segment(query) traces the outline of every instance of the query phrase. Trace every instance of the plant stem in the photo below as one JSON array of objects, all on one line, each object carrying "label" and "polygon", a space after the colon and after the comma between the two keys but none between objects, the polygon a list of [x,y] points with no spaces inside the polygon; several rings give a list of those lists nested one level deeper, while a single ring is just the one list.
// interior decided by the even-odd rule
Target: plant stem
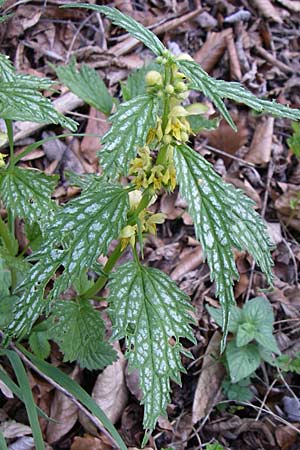
[{"label": "plant stem", "polygon": [[0,215],[0,235],[2,239],[4,244],[8,251],[11,256],[15,256],[16,254],[15,246],[15,242],[10,235],[9,231],[7,226],[1,217]]},{"label": "plant stem", "polygon": [[5,122],[7,130],[8,142],[9,142],[10,154],[10,165],[14,165],[14,148],[13,131],[12,120],[8,120],[8,118]]},{"label": "plant stem", "polygon": [[[0,235],[7,250],[11,256],[15,256],[17,252],[17,247],[15,239],[12,236],[9,231],[8,227],[1,217],[0,215]],[[13,291],[16,286],[17,282],[16,272],[14,268],[10,266],[11,278],[11,288]]]},{"label": "plant stem", "polygon": [[164,84],[164,88],[163,105],[162,126],[162,130],[164,134],[168,121],[168,119],[170,107],[170,100],[169,95],[165,90],[166,86],[171,82],[172,69],[170,63],[165,64]]},{"label": "plant stem", "polygon": [[109,274],[115,265],[117,261],[123,252],[123,250],[121,250],[121,243],[119,243],[111,254],[108,260],[103,269],[104,274],[100,276],[93,286],[81,295],[78,297],[85,299],[89,299],[91,298],[99,291],[104,287],[107,281]]}]

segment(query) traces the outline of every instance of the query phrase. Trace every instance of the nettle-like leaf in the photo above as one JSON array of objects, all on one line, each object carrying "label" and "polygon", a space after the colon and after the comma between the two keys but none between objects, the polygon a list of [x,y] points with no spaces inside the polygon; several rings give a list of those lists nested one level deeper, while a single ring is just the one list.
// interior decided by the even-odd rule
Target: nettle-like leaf
[{"label": "nettle-like leaf", "polygon": [[0,118],[7,120],[34,121],[34,122],[59,124],[66,127],[72,131],[76,131],[77,127],[77,123],[71,119],[64,116],[54,108],[50,100],[44,97],[38,90],[47,89],[54,83],[46,78],[40,78],[28,75],[17,74],[14,68],[7,57],[1,53],[0,58]]},{"label": "nettle-like leaf", "polygon": [[107,115],[109,115],[112,109],[113,104],[111,95],[110,95],[106,86],[96,71],[96,70],[83,63],[78,72],[76,69],[76,62],[73,58],[69,65],[59,66],[55,68],[58,77],[60,81],[79,97],[83,99],[86,103]]},{"label": "nettle-like leaf", "polygon": [[98,154],[100,158],[101,165],[103,166],[105,175],[114,178],[121,174],[126,174],[129,168],[129,163],[136,156],[138,147],[145,144],[147,135],[150,128],[154,127],[156,123],[159,104],[158,98],[147,94],[137,97],[120,105],[116,113],[110,119],[112,125],[109,131],[103,136],[102,141],[104,147]]},{"label": "nettle-like leaf", "polygon": [[14,310],[13,319],[5,331],[7,336],[22,336],[29,332],[34,323],[42,313],[47,305],[47,303],[44,299],[45,290],[49,281],[55,274],[55,273],[61,264],[64,252],[58,249],[50,249],[46,244],[40,251],[36,253],[30,258],[40,260],[37,264],[31,267],[21,284],[17,287],[16,292],[20,292],[20,296],[14,306]]},{"label": "nettle-like leaf", "polygon": [[102,13],[108,17],[114,24],[126,30],[133,36],[151,50],[157,55],[162,55],[166,50],[166,49],[160,40],[152,32],[148,30],[139,23],[132,18],[120,12],[119,10],[105,6],[93,5],[86,3],[82,4],[74,3],[72,4],[64,5],[64,7],[68,7],[85,8],[96,11]]},{"label": "nettle-like leaf", "polygon": [[127,191],[120,186],[100,181],[98,185],[94,183],[91,188],[84,191],[81,196],[71,201],[63,208],[57,212],[49,226],[45,231],[46,239],[42,250],[30,256],[30,260],[39,260],[32,268],[19,289],[23,293],[15,313],[15,319],[7,331],[16,336],[29,332],[34,323],[48,304],[44,299],[44,293],[46,286],[57,270],[60,265],[64,267],[63,273],[54,281],[54,286],[48,297],[49,300],[57,298],[59,294],[69,287],[75,279],[79,277],[84,268],[88,269],[100,254],[106,254],[109,243],[118,236],[125,223],[129,207]]},{"label": "nettle-like leaf", "polygon": [[283,117],[294,120],[300,120],[300,110],[290,108],[273,101],[269,101],[264,99],[258,98],[239,83],[235,82],[228,82],[221,80],[217,80],[209,76],[196,62],[192,61],[183,60],[176,62],[181,70],[191,82],[191,88],[203,92],[206,96],[210,98],[230,125],[236,130],[236,127],[232,120],[222,99],[227,98],[246,105],[257,112],[270,114],[276,117]]},{"label": "nettle-like leaf", "polygon": [[37,222],[44,228],[49,219],[50,214],[54,212],[57,208],[56,203],[50,199],[58,180],[58,176],[48,176],[38,170],[24,169],[14,166],[6,169],[0,172],[0,195],[7,208],[13,213],[14,217],[18,217],[26,219],[30,224]]},{"label": "nettle-like leaf", "polygon": [[170,398],[170,378],[180,384],[180,371],[184,371],[179,354],[184,351],[179,339],[184,336],[194,342],[193,334],[189,324],[193,322],[188,310],[192,309],[187,296],[162,272],[156,269],[145,267],[136,262],[131,262],[119,267],[112,276],[109,284],[110,292],[109,300],[110,306],[110,313],[113,323],[113,337],[117,339],[126,338],[127,355],[131,369],[139,368],[140,384],[143,392],[144,414],[144,427],[150,430],[154,429],[158,417],[165,414],[166,407]]},{"label": "nettle-like leaf", "polygon": [[50,100],[46,98],[34,88],[27,85],[29,84],[21,79],[19,83],[17,76],[14,81],[8,82],[2,82],[0,85],[0,117],[7,120],[11,120],[30,121],[34,122],[59,124],[70,129],[72,131],[76,131],[77,127],[77,123],[70,119],[65,117],[54,108]]},{"label": "nettle-like leaf", "polygon": [[270,253],[271,243],[264,224],[260,216],[253,208],[255,203],[232,185],[224,182],[214,171],[211,165],[200,155],[185,145],[178,145],[175,150],[175,165],[181,194],[188,204],[190,213],[194,222],[196,236],[200,241],[207,258],[211,273],[211,278],[216,284],[216,294],[219,298],[223,308],[223,314],[224,344],[227,332],[230,308],[235,303],[232,285],[234,279],[238,279],[238,273],[234,262],[233,247],[242,250],[247,250],[254,258],[266,275],[268,282],[272,284],[272,276],[271,267],[273,263]]},{"label": "nettle-like leaf", "polygon": [[105,327],[103,321],[99,312],[95,310],[87,300],[79,300],[78,302],[70,301],[60,301],[56,302],[53,308],[51,316],[47,322],[51,326],[48,330],[48,336],[57,343],[64,354],[64,361],[73,361],[77,360],[82,368],[86,368],[90,370],[101,369],[115,361],[117,354],[110,344],[104,341]]}]

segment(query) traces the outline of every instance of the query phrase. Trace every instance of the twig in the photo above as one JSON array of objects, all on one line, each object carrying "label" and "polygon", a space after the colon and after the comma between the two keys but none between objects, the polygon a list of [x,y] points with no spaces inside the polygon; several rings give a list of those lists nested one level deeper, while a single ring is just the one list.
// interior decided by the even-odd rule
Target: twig
[{"label": "twig", "polygon": [[284,63],[280,61],[279,62],[276,58],[263,48],[261,47],[256,47],[255,49],[258,54],[273,65],[277,67],[282,71],[289,74],[294,73],[294,69],[293,69]]},{"label": "twig", "polygon": [[242,164],[252,167],[256,168],[255,164],[252,163],[244,160],[219,149],[206,144],[205,143],[204,148],[205,148],[212,151],[216,153],[237,161]]},{"label": "twig", "polygon": [[276,383],[277,381],[277,379],[275,378],[267,390],[264,397],[256,417],[255,420],[258,421],[260,417],[264,406],[265,406],[266,402],[267,399],[272,389]]}]

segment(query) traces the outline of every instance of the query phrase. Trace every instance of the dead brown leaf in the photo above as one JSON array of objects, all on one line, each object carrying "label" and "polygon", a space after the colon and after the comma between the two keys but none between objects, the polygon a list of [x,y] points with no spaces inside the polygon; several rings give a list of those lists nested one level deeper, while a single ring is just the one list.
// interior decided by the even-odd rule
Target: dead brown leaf
[{"label": "dead brown leaf", "polygon": [[[49,422],[46,431],[47,441],[51,444],[59,440],[63,436],[67,434],[72,428],[76,422],[78,417],[78,409],[76,405],[67,397],[60,391],[56,391],[51,406],[50,413],[50,417],[56,421],[54,422]],[[74,380],[79,381],[80,375],[79,369],[80,368],[76,367],[70,375],[70,378]]]},{"label": "dead brown leaf", "polygon": [[173,271],[170,276],[174,280],[179,280],[185,275],[189,272],[197,268],[202,262],[203,264],[203,255],[202,248],[200,247],[195,248],[197,249],[193,249],[188,252],[181,261]]},{"label": "dead brown leaf", "polygon": [[[247,143],[249,130],[248,132],[247,120],[245,116],[235,111],[231,113],[234,123],[235,122],[239,131],[235,132],[228,123],[222,120],[219,127],[215,130],[207,132],[202,132],[201,135],[207,138],[210,146],[220,149],[230,154],[235,154],[241,147]],[[226,165],[232,160],[224,156],[224,161]]]},{"label": "dead brown leaf", "polygon": [[274,124],[274,117],[262,117],[257,125],[250,147],[249,151],[245,158],[248,161],[258,165],[265,165],[269,162],[271,157],[272,143]]},{"label": "dead brown leaf", "polygon": [[276,22],[281,23],[282,23],[282,18],[273,5],[270,0],[253,0],[253,1],[258,9],[263,15],[265,17],[271,19]]},{"label": "dead brown leaf", "polygon": [[105,413],[114,425],[119,420],[128,401],[128,393],[125,381],[125,373],[126,361],[118,345],[116,349],[118,354],[118,360],[111,365],[105,368],[103,371],[98,377],[92,392],[92,397]]},{"label": "dead brown leaf", "polygon": [[275,434],[276,440],[281,450],[290,450],[295,442],[297,438],[297,432],[293,429],[287,425],[283,425],[285,426],[280,426],[276,427]]},{"label": "dead brown leaf", "polygon": [[75,437],[71,447],[71,450],[113,450],[114,446],[113,448],[107,441],[107,443],[97,437],[89,436],[91,435],[87,435],[83,437],[79,437],[77,436]]},{"label": "dead brown leaf", "polygon": [[85,160],[86,160],[91,164],[95,164],[98,162],[97,153],[101,147],[100,141],[100,137],[106,133],[110,127],[107,120],[106,116],[92,107],[90,109],[89,117],[85,133],[90,134],[96,134],[99,136],[84,136],[80,148],[80,152]]},{"label": "dead brown leaf", "polygon": [[276,0],[280,3],[285,7],[294,12],[300,12],[300,1],[294,0]]},{"label": "dead brown leaf", "polygon": [[286,225],[298,230],[300,229],[300,185],[288,185],[286,190],[275,202],[275,207],[280,216]]},{"label": "dead brown leaf", "polygon": [[193,403],[192,414],[192,422],[195,423],[208,414],[219,399],[221,382],[225,374],[224,366],[213,357],[213,355],[218,354],[220,345],[221,335],[218,331],[215,331],[207,347],[203,361],[203,366],[198,381]]},{"label": "dead brown leaf", "polygon": [[210,72],[215,66],[217,64],[224,53],[227,47],[227,43],[226,38],[230,35],[232,35],[232,29],[227,29],[220,32],[212,32],[208,34],[206,41],[199,51],[195,53],[194,58],[197,63],[201,65],[201,66],[205,71]]},{"label": "dead brown leaf", "polygon": [[241,80],[242,76],[241,68],[233,36],[232,32],[231,34],[227,35],[226,38],[228,52],[229,56],[230,66],[230,78],[233,80]]}]

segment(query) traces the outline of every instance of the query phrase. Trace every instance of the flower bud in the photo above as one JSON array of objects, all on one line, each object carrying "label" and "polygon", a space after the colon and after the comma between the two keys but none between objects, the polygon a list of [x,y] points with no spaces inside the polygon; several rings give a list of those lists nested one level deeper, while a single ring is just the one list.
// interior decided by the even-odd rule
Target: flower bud
[{"label": "flower bud", "polygon": [[173,85],[169,84],[168,84],[165,89],[166,93],[171,94],[173,94],[174,90],[174,89]]},{"label": "flower bud", "polygon": [[179,55],[176,59],[180,61],[181,60],[193,61],[193,59],[190,55],[186,53],[183,53]]},{"label": "flower bud", "polygon": [[184,142],[188,141],[189,137],[189,136],[186,132],[182,131],[181,134],[181,140]]},{"label": "flower bud", "polygon": [[187,91],[188,88],[187,88],[186,84],[182,81],[178,81],[175,83],[175,87],[176,91],[183,92]]},{"label": "flower bud", "polygon": [[145,77],[146,84],[149,86],[161,85],[162,83],[162,78],[161,74],[158,71],[152,70],[148,72]]},{"label": "flower bud", "polygon": [[164,144],[170,144],[172,142],[172,138],[170,134],[166,134],[163,136],[163,140]]}]

